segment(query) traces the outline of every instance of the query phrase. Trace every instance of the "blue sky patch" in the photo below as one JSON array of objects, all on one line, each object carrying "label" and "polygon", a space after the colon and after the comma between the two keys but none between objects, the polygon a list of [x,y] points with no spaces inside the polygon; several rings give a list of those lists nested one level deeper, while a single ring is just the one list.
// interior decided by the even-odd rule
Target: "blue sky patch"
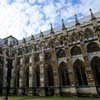
[{"label": "blue sky patch", "polygon": [[84,0],[0,0],[0,34],[1,32],[0,37],[3,38],[4,38],[10,35],[12,35],[17,38],[20,39],[21,39],[24,37],[30,36],[32,33],[35,34],[40,32],[41,29],[41,31],[45,31],[49,29],[50,29],[50,23],[52,23],[54,28],[55,27],[61,25],[61,19],[63,18],[65,22],[66,23],[70,21],[74,20],[74,15],[77,14],[78,16],[78,18],[89,15],[89,8],[92,8],[93,10],[93,12],[99,12],[100,10],[100,0],[88,0],[90,1]]}]

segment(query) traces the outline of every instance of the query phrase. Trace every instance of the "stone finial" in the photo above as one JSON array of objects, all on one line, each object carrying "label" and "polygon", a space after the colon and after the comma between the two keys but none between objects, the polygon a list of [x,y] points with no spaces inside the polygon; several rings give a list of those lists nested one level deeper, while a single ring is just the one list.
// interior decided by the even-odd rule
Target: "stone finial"
[{"label": "stone finial", "polygon": [[26,47],[26,40],[27,39],[23,38],[23,47]]},{"label": "stone finial", "polygon": [[91,8],[89,9],[90,11],[91,16],[91,20],[92,20],[96,19],[95,15],[93,13]]},{"label": "stone finial", "polygon": [[80,25],[80,23],[78,19],[76,13],[75,15],[75,22],[76,24],[74,25]]},{"label": "stone finial", "polygon": [[43,32],[40,30],[40,37],[43,38],[44,36]]},{"label": "stone finial", "polygon": [[51,33],[55,34],[54,33],[54,30],[52,24],[53,23],[50,23],[51,27]]},{"label": "stone finial", "polygon": [[26,39],[24,37],[23,39],[23,43],[26,43]]},{"label": "stone finial", "polygon": [[35,40],[35,39],[34,35],[31,35],[31,40]]},{"label": "stone finial", "polygon": [[62,18],[62,30],[65,30],[66,28],[65,23],[64,25],[64,20]]}]

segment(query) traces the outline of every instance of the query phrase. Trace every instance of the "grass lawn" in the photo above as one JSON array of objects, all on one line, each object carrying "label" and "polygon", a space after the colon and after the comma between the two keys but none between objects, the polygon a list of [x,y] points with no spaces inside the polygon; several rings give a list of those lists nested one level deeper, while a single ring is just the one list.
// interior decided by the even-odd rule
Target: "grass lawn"
[{"label": "grass lawn", "polygon": [[[29,96],[17,97],[11,96],[11,98],[10,96],[8,100],[100,100],[100,98],[90,98],[86,97],[88,98],[82,97],[33,97]],[[0,100],[3,100],[1,98],[0,96]]]}]

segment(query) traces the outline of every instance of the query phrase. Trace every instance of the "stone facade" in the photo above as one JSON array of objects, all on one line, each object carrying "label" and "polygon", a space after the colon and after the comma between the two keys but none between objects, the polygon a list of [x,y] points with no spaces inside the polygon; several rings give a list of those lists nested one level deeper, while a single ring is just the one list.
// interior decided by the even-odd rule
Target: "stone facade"
[{"label": "stone facade", "polygon": [[76,24],[75,25],[72,29],[68,29],[65,25],[63,19],[62,20],[62,30],[59,32],[55,32],[51,23],[51,29],[49,35],[45,36],[42,31],[41,33],[40,31],[40,38],[38,39],[34,39],[36,38],[32,35],[30,40],[28,41],[24,38],[20,45],[11,45],[1,46],[0,51],[0,71],[1,69],[0,78],[0,91],[2,87],[2,91],[3,95],[7,94],[12,95],[23,95],[44,96],[60,96],[69,95],[96,96],[100,96],[100,21],[97,19],[90,8],[91,16],[91,20],[86,23],[85,25],[81,24],[77,18],[77,15],[75,15],[75,20]]}]

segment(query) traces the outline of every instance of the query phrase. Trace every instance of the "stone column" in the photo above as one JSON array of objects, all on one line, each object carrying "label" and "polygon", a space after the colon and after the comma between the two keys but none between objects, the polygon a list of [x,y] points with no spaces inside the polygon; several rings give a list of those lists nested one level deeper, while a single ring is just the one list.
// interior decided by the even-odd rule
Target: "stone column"
[{"label": "stone column", "polygon": [[52,68],[53,66],[53,70],[54,80],[54,96],[59,96],[59,80],[58,67],[56,56],[55,48],[51,48],[51,63],[50,61]]},{"label": "stone column", "polygon": [[24,54],[22,59],[21,57],[21,64],[19,74],[19,86],[18,95],[23,95],[24,93],[24,89],[25,88],[24,85],[25,87],[24,79],[25,81],[24,77],[25,79],[24,75],[25,77],[24,72],[25,68],[24,70],[25,64],[25,58]]},{"label": "stone column", "polygon": [[17,64],[16,66],[17,62],[16,64],[17,60],[17,55],[15,55],[15,59],[13,60],[12,67],[13,67],[11,73],[11,78],[10,89],[10,93],[11,95],[15,94],[16,86],[15,87],[16,77],[16,70]]},{"label": "stone column", "polygon": [[44,61],[45,63],[44,58],[44,52],[42,47],[42,51],[39,56],[40,56],[40,96],[45,96],[45,92],[44,85],[45,87],[44,80]]},{"label": "stone column", "polygon": [[[4,57],[4,61],[3,70],[3,85],[2,94],[4,98],[6,95],[6,98],[8,94],[7,93],[7,89],[8,85],[7,80],[7,69],[8,71],[7,67],[7,63],[9,62],[7,62],[6,49],[4,49],[3,53]],[[3,100],[7,100],[9,99],[5,99]]]},{"label": "stone column", "polygon": [[33,95],[33,83],[34,79],[33,81],[34,71],[34,50],[32,50],[32,55],[29,62],[30,63],[29,70],[29,89],[28,93],[29,95]]},{"label": "stone column", "polygon": [[[30,66],[31,68],[29,61],[27,62],[25,62],[25,66],[24,67],[25,71],[24,72],[24,77],[23,75],[24,79],[24,91],[25,89],[24,94],[27,95],[28,95],[29,85],[29,77],[30,77],[28,74],[28,80],[27,79],[27,71],[28,73],[29,74]],[[27,59],[29,59],[28,55],[26,58]],[[28,82],[28,86],[27,84],[27,80]]]},{"label": "stone column", "polygon": [[74,72],[73,65],[71,56],[70,51],[69,47],[70,48],[67,44],[67,46],[65,46],[65,50],[67,61],[67,65],[69,78],[70,84],[70,94],[74,94],[73,95],[77,94],[76,88],[75,85],[76,81],[75,83],[75,79],[74,75],[75,77]]}]

